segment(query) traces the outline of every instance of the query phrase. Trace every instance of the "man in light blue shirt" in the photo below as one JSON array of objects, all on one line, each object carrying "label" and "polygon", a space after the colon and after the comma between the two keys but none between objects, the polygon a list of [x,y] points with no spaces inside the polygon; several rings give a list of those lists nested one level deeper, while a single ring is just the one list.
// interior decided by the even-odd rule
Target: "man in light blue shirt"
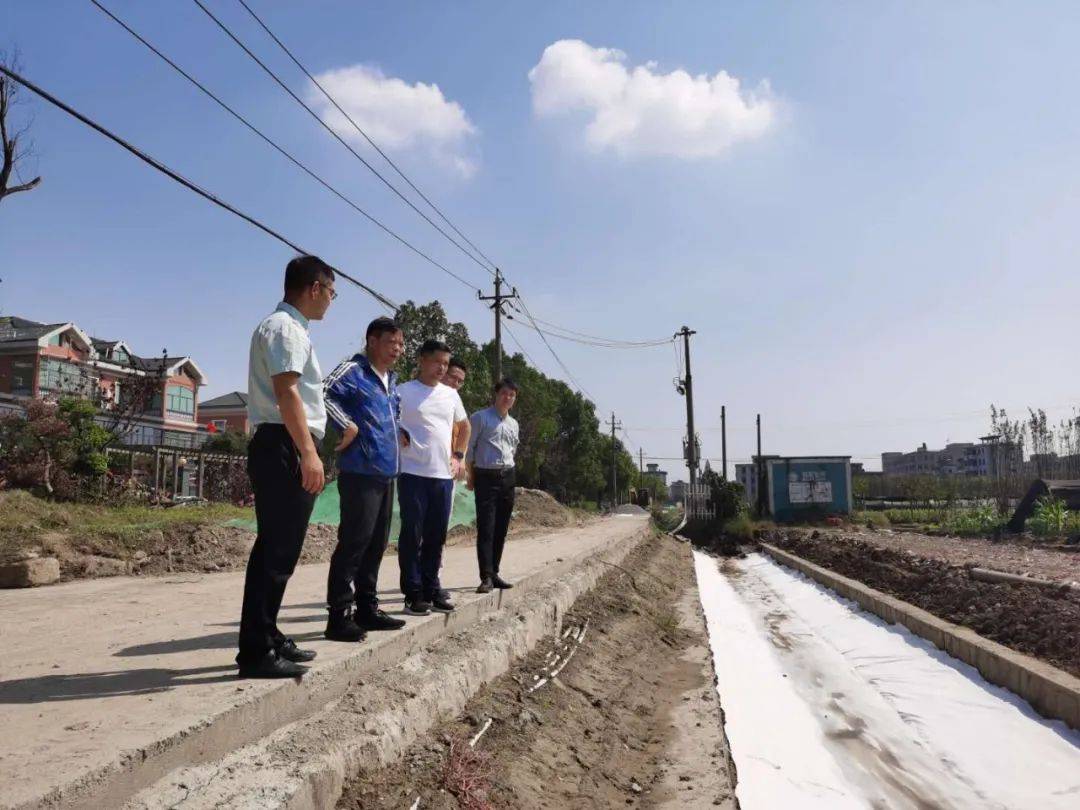
[{"label": "man in light blue shirt", "polygon": [[248,470],[254,494],[258,534],[250,555],[246,571],[237,660],[241,677],[279,678],[301,676],[307,669],[299,664],[315,659],[315,652],[300,649],[277,628],[277,618],[287,583],[299,558],[315,499],[325,484],[325,472],[317,447],[325,432],[326,414],[322,391],[322,374],[308,335],[309,321],[322,319],[335,295],[333,268],[314,256],[299,256],[288,263],[285,275],[285,299],[256,329],[251,340],[249,359],[249,418],[255,430],[248,449]]},{"label": "man in light blue shirt", "polygon": [[478,565],[481,583],[476,592],[486,593],[495,588],[506,589],[513,586],[498,575],[515,496],[515,456],[519,441],[519,425],[509,413],[515,402],[518,391],[517,385],[506,377],[495,384],[493,406],[474,413],[470,418],[471,430],[468,451],[468,488],[475,491]]}]

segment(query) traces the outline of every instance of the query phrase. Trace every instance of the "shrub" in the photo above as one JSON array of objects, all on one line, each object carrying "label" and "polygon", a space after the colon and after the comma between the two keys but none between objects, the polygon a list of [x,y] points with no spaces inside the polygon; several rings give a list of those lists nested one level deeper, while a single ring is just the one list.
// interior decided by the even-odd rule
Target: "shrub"
[{"label": "shrub", "polygon": [[1064,535],[1068,530],[1070,515],[1064,501],[1047,495],[1037,501],[1033,514],[1028,523],[1032,531],[1038,535]]},{"label": "shrub", "polygon": [[992,505],[985,505],[971,510],[955,511],[947,513],[941,525],[948,532],[963,536],[971,536],[988,535],[1000,528],[1002,521],[997,509]]}]

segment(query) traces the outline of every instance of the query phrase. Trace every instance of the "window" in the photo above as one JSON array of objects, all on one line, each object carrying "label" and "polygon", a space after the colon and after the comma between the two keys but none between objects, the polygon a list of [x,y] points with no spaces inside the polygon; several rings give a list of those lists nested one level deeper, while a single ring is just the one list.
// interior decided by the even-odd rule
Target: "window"
[{"label": "window", "polygon": [[130,357],[124,349],[120,348],[115,348],[112,353],[112,359],[119,364],[130,364]]},{"label": "window", "polygon": [[48,341],[48,345],[55,346],[61,346],[61,334],[55,334],[50,337]]},{"label": "window", "polygon": [[32,396],[33,390],[33,380],[35,365],[33,361],[15,361],[12,365],[12,375],[11,394],[18,396]]},{"label": "window", "polygon": [[212,420],[212,423],[218,432],[227,432],[228,425],[227,420],[223,419],[219,419],[215,420]]},{"label": "window", "polygon": [[190,389],[179,385],[169,384],[166,388],[166,411],[168,416],[177,417],[184,419],[193,420],[194,416],[194,392]]},{"label": "window", "polygon": [[61,360],[42,358],[38,374],[38,382],[40,390],[51,393],[90,396],[96,386],[96,379],[79,365]]}]

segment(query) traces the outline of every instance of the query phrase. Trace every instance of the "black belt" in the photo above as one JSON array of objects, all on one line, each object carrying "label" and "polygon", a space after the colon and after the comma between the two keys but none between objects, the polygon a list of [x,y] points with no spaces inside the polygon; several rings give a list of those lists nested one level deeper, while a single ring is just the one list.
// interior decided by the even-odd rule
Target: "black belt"
[{"label": "black belt", "polygon": [[515,472],[515,467],[511,466],[510,467],[496,468],[487,468],[475,467],[475,473],[480,474],[496,476],[501,476]]}]

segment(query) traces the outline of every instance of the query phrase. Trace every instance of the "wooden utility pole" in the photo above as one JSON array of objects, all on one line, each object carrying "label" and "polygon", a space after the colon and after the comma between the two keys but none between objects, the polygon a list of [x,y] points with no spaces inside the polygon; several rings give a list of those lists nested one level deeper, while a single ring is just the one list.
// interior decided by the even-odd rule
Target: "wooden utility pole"
[{"label": "wooden utility pole", "polygon": [[612,446],[612,510],[618,505],[617,498],[617,457],[616,430],[622,427],[621,422],[617,421],[613,410],[610,421]]},{"label": "wooden utility pole", "polygon": [[506,314],[502,311],[502,305],[504,301],[518,297],[515,286],[509,294],[502,294],[502,278],[500,269],[496,268],[494,285],[496,289],[493,296],[484,296],[478,292],[478,298],[482,301],[492,301],[490,308],[494,311],[495,319],[494,335],[496,352],[495,353],[494,379],[496,383],[502,379],[502,357],[503,359],[501,332],[501,317]]},{"label": "wooden utility pole", "polygon": [[726,440],[726,406],[721,406],[721,427],[722,449],[722,478],[725,482],[727,479],[727,463]]},{"label": "wooden utility pole", "polygon": [[694,424],[692,377],[690,361],[690,350],[689,337],[697,333],[684,325],[680,331],[676,333],[675,337],[682,336],[684,344],[685,376],[679,383],[678,390],[686,397],[687,411],[687,443],[685,451],[690,484],[694,485],[697,480],[698,453],[697,440]]}]

